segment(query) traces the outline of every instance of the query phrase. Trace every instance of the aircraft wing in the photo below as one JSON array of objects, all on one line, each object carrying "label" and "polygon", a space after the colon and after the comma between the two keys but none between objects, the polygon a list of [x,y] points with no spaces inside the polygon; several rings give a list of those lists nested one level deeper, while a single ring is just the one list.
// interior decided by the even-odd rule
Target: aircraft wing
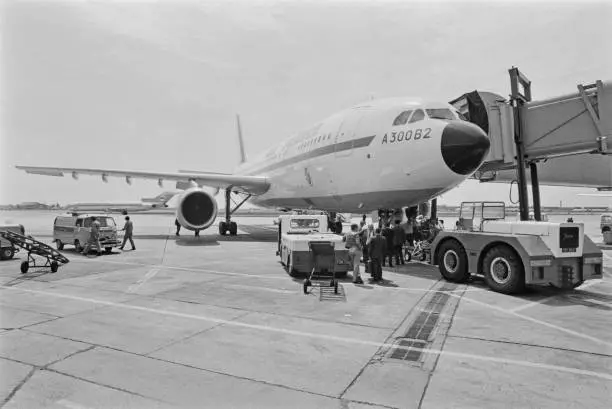
[{"label": "aircraft wing", "polygon": [[232,188],[233,190],[256,195],[264,193],[269,189],[269,183],[267,178],[258,176],[247,176],[200,172],[196,173],[172,173],[152,172],[121,170],[97,169],[75,168],[45,167],[23,166],[16,166],[17,169],[23,170],[28,173],[49,176],[63,177],[67,174],[71,175],[76,180],[80,174],[91,175],[99,175],[105,183],[109,176],[125,178],[126,182],[130,185],[133,178],[157,180],[158,184],[162,186],[165,180],[187,183],[192,181],[201,186],[208,186],[221,189]]}]

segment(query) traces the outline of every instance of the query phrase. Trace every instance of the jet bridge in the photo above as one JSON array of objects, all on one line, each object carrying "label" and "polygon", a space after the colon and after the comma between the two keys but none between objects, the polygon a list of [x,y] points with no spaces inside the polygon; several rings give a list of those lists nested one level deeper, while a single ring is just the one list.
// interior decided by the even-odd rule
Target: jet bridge
[{"label": "jet bridge", "polygon": [[465,94],[450,102],[468,120],[480,126],[491,138],[491,146],[488,158],[474,176],[483,182],[494,179],[496,170],[516,169],[521,209],[521,220],[527,220],[529,211],[526,181],[526,166],[530,167],[533,192],[535,218],[540,221],[539,187],[537,171],[537,163],[543,160],[563,156],[585,154],[610,154],[609,139],[612,134],[612,82],[597,81],[587,85],[578,85],[576,93],[561,96],[538,101],[531,101],[531,83],[516,67],[509,69],[512,93],[509,100],[495,93],[476,91]]}]

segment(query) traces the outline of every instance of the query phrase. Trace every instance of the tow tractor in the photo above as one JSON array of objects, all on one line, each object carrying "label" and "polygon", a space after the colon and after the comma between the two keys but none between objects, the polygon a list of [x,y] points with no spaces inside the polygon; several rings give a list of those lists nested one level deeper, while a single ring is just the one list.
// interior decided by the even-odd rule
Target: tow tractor
[{"label": "tow tractor", "polygon": [[602,278],[602,254],[598,247],[584,232],[584,225],[580,223],[562,223],[531,221],[505,221],[505,202],[463,202],[461,205],[458,229],[454,231],[440,231],[432,243],[432,260],[436,260],[442,275],[446,280],[462,283],[467,281],[471,274],[483,275],[488,286],[495,291],[508,294],[521,292],[526,285],[551,285],[561,288],[575,288],[587,280]]},{"label": "tow tractor", "polygon": [[328,242],[334,246],[335,263],[334,268],[335,276],[340,277],[346,276],[349,269],[349,255],[342,237],[328,230],[328,220],[326,215],[293,215],[281,215],[278,222],[279,230],[277,255],[280,256],[281,262],[292,277],[299,274],[309,274],[315,266],[310,247],[310,242]]},{"label": "tow tractor", "polygon": [[[526,284],[547,284],[562,288],[575,288],[587,280],[602,278],[603,252],[584,234],[584,225],[580,223],[555,223],[542,221],[537,163],[552,157],[582,154],[610,154],[606,136],[612,134],[612,83],[597,82],[586,86],[578,85],[578,93],[540,101],[531,101],[531,82],[515,66],[509,70],[512,91],[509,104],[499,95],[474,91],[450,102],[465,116],[488,132],[492,146],[489,156],[479,171],[481,181],[492,179],[496,170],[516,168],[521,221],[506,221],[504,202],[462,202],[458,230],[440,232],[432,242],[432,264],[437,264],[443,277],[449,281],[466,282],[472,274],[484,275],[485,281],[492,290],[507,294],[520,292]],[[527,167],[530,171],[533,201],[534,220],[529,220],[529,202],[527,190]]]}]

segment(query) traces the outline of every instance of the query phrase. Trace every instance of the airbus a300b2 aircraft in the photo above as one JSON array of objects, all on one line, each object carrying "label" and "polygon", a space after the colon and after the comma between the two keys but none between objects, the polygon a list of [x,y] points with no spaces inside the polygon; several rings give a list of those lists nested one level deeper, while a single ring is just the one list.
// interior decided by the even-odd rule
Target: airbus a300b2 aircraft
[{"label": "airbus a300b2 aircraft", "polygon": [[[181,171],[176,173],[52,167],[16,166],[28,173],[55,176],[71,174],[76,180],[80,174],[99,175],[106,182],[109,176],[124,177],[129,185],[133,178],[155,179],[161,187],[165,180],[174,181],[187,187],[179,199],[176,212],[178,221],[186,229],[198,231],[210,227],[217,217],[218,207],[214,196],[221,190],[225,191],[225,219],[219,223],[219,233],[235,235],[238,227],[230,216],[248,199],[260,206],[286,209],[316,209],[331,212],[364,213],[381,209],[395,209],[425,202],[455,187],[475,172],[486,158],[490,145],[488,137],[481,128],[462,119],[454,107],[446,103],[430,103],[415,99],[395,98],[364,103],[335,114],[311,127],[288,138],[253,161],[246,162],[240,130],[241,163],[233,174]],[[233,206],[232,192],[245,195],[244,199]]]}]

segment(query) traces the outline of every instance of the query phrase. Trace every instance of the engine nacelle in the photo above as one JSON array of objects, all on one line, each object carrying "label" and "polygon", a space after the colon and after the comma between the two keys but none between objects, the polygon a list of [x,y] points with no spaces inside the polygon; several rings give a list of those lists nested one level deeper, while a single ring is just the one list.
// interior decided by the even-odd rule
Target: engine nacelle
[{"label": "engine nacelle", "polygon": [[176,212],[179,223],[185,228],[191,230],[202,230],[208,228],[215,220],[217,215],[218,209],[217,203],[213,195],[203,188],[194,187],[185,191],[179,199]]}]

